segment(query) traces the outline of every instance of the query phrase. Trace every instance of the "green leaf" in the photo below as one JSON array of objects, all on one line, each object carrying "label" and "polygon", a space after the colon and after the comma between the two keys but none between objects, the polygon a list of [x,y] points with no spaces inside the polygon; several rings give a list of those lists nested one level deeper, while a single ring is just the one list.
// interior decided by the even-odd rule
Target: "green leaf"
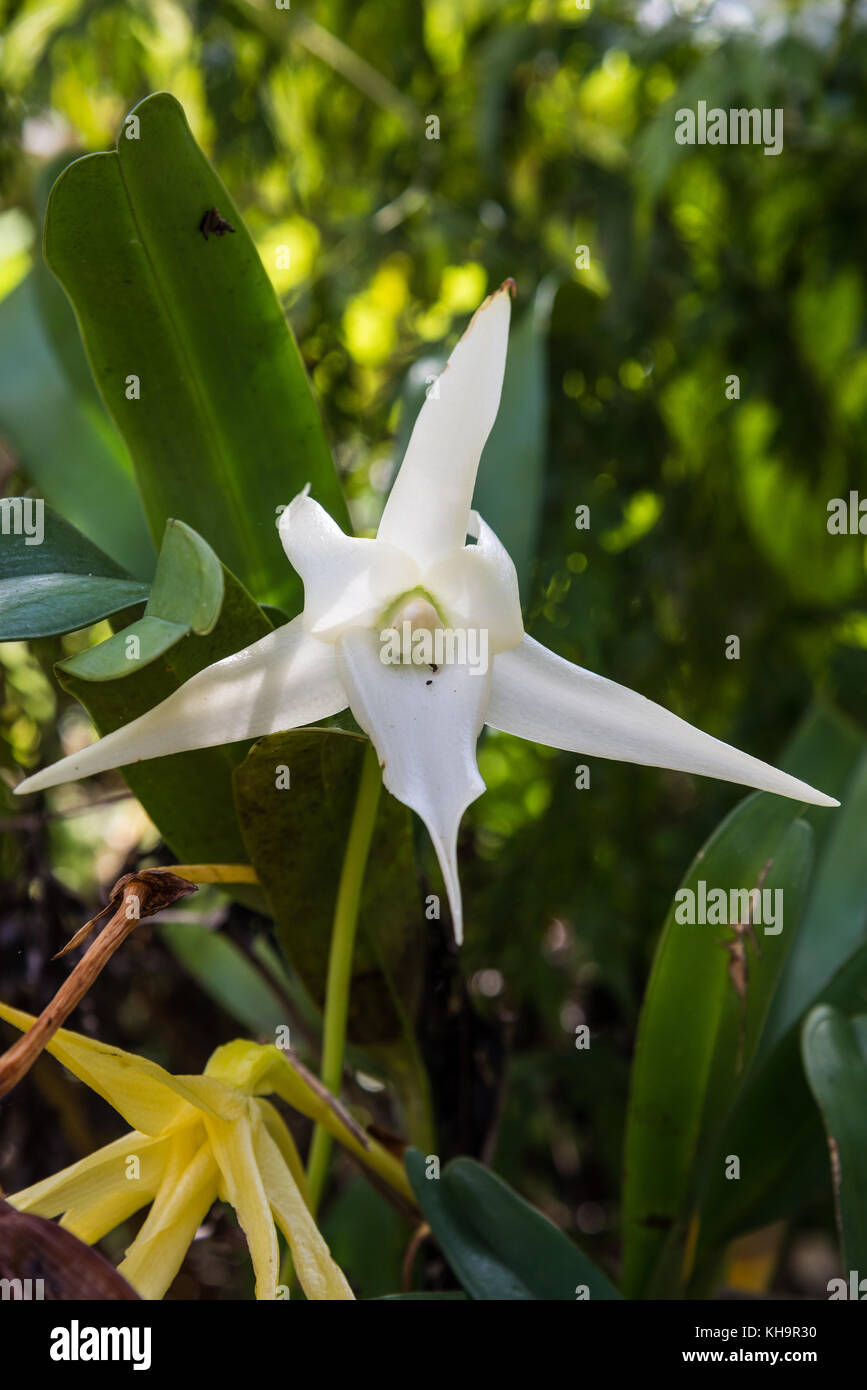
[{"label": "green leaf", "polygon": [[[806,717],[782,761],[790,772],[842,799],[840,809],[806,808],[802,816],[812,825],[817,846],[816,863],[803,916],[786,959],[754,1062],[705,1167],[701,1182],[698,1254],[701,1259],[733,1237],[801,1210],[825,1177],[826,1157],[820,1122],[810,1099],[800,1059],[800,1020],[809,1007],[824,1000],[850,1012],[862,1005],[867,982],[867,950],[863,933],[864,907],[860,936],[847,925],[843,907],[849,903],[857,914],[859,892],[863,904],[863,860],[857,831],[861,820],[848,788],[858,777],[866,740],[857,728],[831,709],[817,708]],[[821,962],[821,968],[793,1017],[793,979],[805,980],[798,963],[805,951]],[[740,1156],[741,1176],[737,1182],[725,1179],[725,1160],[730,1153]],[[843,929],[838,933],[835,915],[841,914]],[[842,844],[851,846],[848,855],[839,853]]]},{"label": "green leaf", "polygon": [[574,1300],[584,1286],[592,1299],[614,1300],[621,1297],[611,1282],[566,1236],[487,1168],[469,1158],[458,1158],[447,1165],[437,1180],[425,1176],[427,1159],[418,1151],[410,1148],[405,1155],[405,1167],[419,1206],[451,1268],[472,1300]]},{"label": "green leaf", "polygon": [[702,880],[707,891],[761,888],[763,893],[783,892],[783,931],[767,935],[764,924],[742,937],[747,979],[739,986],[729,946],[736,934],[728,927],[677,922],[678,891],[663,928],[643,1006],[631,1083],[625,1154],[624,1217],[624,1290],[632,1297],[669,1292],[677,1286],[696,1171],[724,1117],[754,1053],[776,980],[801,910],[811,858],[811,830],[798,818],[799,804],[759,792],[737,805],[695,858],[680,888],[698,896]]},{"label": "green leaf", "polygon": [[[155,554],[126,450],[100,404],[76,392],[69,383],[40,320],[35,276],[31,275],[0,303],[0,430],[8,438],[34,486],[51,507],[139,580],[148,580],[153,572]],[[78,351],[85,369],[86,364],[79,340]]]},{"label": "green leaf", "polygon": [[[133,578],[38,498],[7,498],[0,501],[3,534],[0,538],[0,641],[40,638],[75,631],[146,600],[149,587]],[[41,522],[37,508],[42,508]]]},{"label": "green leaf", "polygon": [[[736,1102],[710,1162],[700,1199],[702,1216],[698,1245],[699,1257],[704,1257],[737,1235],[798,1214],[819,1188],[827,1174],[827,1151],[819,1121],[802,1068],[800,1052],[800,1031],[797,1024],[777,1043],[748,1080]],[[862,1007],[867,989],[867,943],[851,957],[817,997],[846,1011]],[[725,1156],[733,1153],[740,1156],[741,1180],[728,1182],[724,1176]]]},{"label": "green leaf", "polygon": [[867,1015],[851,1020],[830,1006],[822,1005],[811,1011],[804,1024],[802,1038],[804,1064],[811,1089],[823,1116],[831,1155],[831,1173],[845,1270],[863,1271],[867,1266]]},{"label": "green leaf", "polygon": [[[815,784],[822,783],[822,788],[845,804],[848,795],[847,786],[856,764],[867,747],[867,738],[858,726],[832,706],[817,703],[805,716],[786,749],[780,765],[794,776]],[[802,815],[812,826],[816,840],[817,854],[822,853],[838,822],[842,808],[805,807]]]},{"label": "green leaf", "polygon": [[[271,903],[279,945],[320,1008],[325,996],[332,919],[342,859],[355,802],[366,738],[337,730],[308,728],[267,736],[255,744],[234,777],[236,807],[248,854]],[[410,812],[387,793],[381,795],[363,892],[350,995],[349,1037],[360,1045],[382,1045],[408,1039],[418,994],[424,908],[413,860]],[[280,768],[288,769],[289,787],[279,785],[287,775],[277,776]]]},{"label": "green leaf", "polygon": [[104,681],[125,679],[161,657],[191,632],[204,636],[212,630],[220,615],[224,590],[223,570],[216,555],[200,536],[183,522],[170,520],[167,524],[153,585],[143,617],[105,641],[59,664],[63,671],[85,681]]},{"label": "green leaf", "polygon": [[159,934],[175,956],[206,993],[253,1035],[274,1042],[276,1029],[287,1024],[287,1008],[278,993],[232,940],[218,932],[207,929],[194,922],[166,922],[159,925]]},{"label": "green leaf", "polygon": [[[278,511],[309,481],[317,498],[342,525],[349,527],[345,505],[301,359],[278,300],[235,205],[192,136],[180,104],[165,92],[142,101],[126,120],[115,152],[87,156],[71,164],[54,185],[46,216],[45,257],[75,306],[91,366],[108,411],[130,449],[152,534],[159,536],[170,516],[187,521],[213,546],[225,564],[257,598],[298,611],[301,587],[282,550],[275,524]],[[235,227],[234,233],[206,238],[199,227],[204,213],[213,206]],[[140,399],[127,379],[138,377]]]},{"label": "green leaf", "polygon": [[768,1046],[780,1038],[803,1014],[843,963],[863,942],[867,925],[867,856],[864,852],[864,829],[867,818],[867,749],[853,764],[840,797],[841,807],[823,813],[830,822],[825,849],[813,880],[805,916],[782,975],[768,1029]]}]

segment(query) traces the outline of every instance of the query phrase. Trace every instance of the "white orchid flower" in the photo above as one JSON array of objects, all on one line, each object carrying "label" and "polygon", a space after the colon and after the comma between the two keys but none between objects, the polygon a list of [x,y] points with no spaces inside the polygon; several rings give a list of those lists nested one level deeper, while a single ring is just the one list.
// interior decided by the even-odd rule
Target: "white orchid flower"
[{"label": "white orchid flower", "polygon": [[[635,692],[563,660],[524,633],[515,567],[504,547],[471,506],[478,463],[499,407],[507,349],[512,281],[508,281],[479,308],[419,413],[404,460],[387,502],[376,539],[349,538],[305,489],[284,511],[278,525],[286,554],[304,582],[303,613],[245,649],[205,668],[152,710],[18,785],[24,794],[140,760],[311,725],[349,708],[376,748],[386,789],[423,819],[433,842],[447,888],[456,939],[462,939],[462,907],[457,865],[457,834],[464,811],[485,789],[476,762],[476,743],[484,724],[518,737],[572,752],[711,776],[826,807],[840,804],[803,782],[690,726],[685,721]],[[424,647],[425,638],[464,633],[442,665]],[[409,647],[424,653],[425,661],[415,661]]]}]

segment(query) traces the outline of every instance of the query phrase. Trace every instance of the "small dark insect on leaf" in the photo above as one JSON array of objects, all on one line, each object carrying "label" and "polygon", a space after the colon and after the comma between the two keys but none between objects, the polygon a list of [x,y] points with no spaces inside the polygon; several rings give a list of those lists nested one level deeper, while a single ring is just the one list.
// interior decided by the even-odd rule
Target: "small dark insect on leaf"
[{"label": "small dark insect on leaf", "polygon": [[218,237],[235,232],[235,228],[225,219],[220,215],[216,207],[212,206],[204,214],[198,227],[207,241],[210,233]]}]

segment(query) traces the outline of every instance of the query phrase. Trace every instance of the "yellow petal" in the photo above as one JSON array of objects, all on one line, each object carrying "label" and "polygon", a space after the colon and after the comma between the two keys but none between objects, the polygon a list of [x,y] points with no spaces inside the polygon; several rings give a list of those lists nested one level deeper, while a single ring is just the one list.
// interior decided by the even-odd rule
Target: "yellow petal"
[{"label": "yellow petal", "polygon": [[237,1039],[217,1048],[212,1054],[205,1069],[205,1076],[215,1078],[250,1095],[259,1088],[260,1077],[267,1072],[273,1061],[273,1054],[281,1055],[276,1046],[266,1046],[241,1039]]},{"label": "yellow petal", "polygon": [[171,1136],[171,1150],[162,1180],[147,1218],[119,1267],[119,1271],[145,1299],[160,1299],[173,1281],[199,1226],[216,1198],[218,1182],[218,1169],[202,1127],[197,1125]]},{"label": "yellow petal", "polygon": [[264,1121],[254,1126],[254,1149],[259,1172],[273,1215],[290,1245],[294,1267],[307,1298],[311,1300],[354,1300],[354,1295],[345,1277],[333,1258],[294,1179]]},{"label": "yellow petal", "polygon": [[239,1118],[246,1113],[246,1095],[238,1091],[235,1087],[209,1075],[184,1075],[172,1077],[174,1081],[183,1087],[185,1093],[197,1107],[201,1111],[214,1117],[229,1121]]},{"label": "yellow petal", "polygon": [[[76,1076],[114,1107],[133,1128],[149,1135],[156,1135],[194,1118],[190,1105],[197,1103],[180,1080],[149,1060],[65,1029],[59,1029],[45,1049]],[[0,1003],[0,1018],[24,1032],[36,1021],[32,1015]]]},{"label": "yellow petal", "polygon": [[255,1297],[261,1300],[276,1300],[279,1275],[279,1251],[275,1226],[256,1160],[251,1126],[253,1118],[261,1125],[258,1114],[251,1105],[243,1117],[231,1123],[205,1116],[205,1122],[214,1155],[218,1163],[226,1198],[234,1208],[247,1241],[256,1278]]},{"label": "yellow petal", "polygon": [[258,1097],[255,1103],[268,1132],[276,1144],[307,1205],[310,1206],[310,1200],[306,1173],[293,1137],[281,1115],[269,1101]]},{"label": "yellow petal", "polygon": [[276,1046],[236,1040],[217,1049],[207,1063],[206,1076],[216,1076],[250,1095],[277,1094],[295,1109],[324,1127],[343,1145],[414,1205],[415,1199],[401,1163],[372,1137],[359,1138],[359,1133],[349,1127],[321,1088],[315,1089]]},{"label": "yellow petal", "polygon": [[133,1215],[152,1200],[154,1193],[130,1181],[124,1191],[108,1195],[91,1204],[75,1204],[69,1207],[59,1224],[88,1245],[93,1245]]},{"label": "yellow petal", "polygon": [[[10,1203],[19,1210],[46,1217],[53,1217],[65,1212],[62,1225],[88,1244],[92,1244],[152,1199],[166,1160],[168,1141],[133,1131],[54,1175],[11,1196]],[[139,1156],[140,1174],[138,1179],[128,1178],[127,1158],[131,1155]]]},{"label": "yellow petal", "polygon": [[146,1243],[154,1232],[160,1228],[166,1202],[178,1189],[187,1171],[207,1138],[203,1123],[197,1122],[192,1125],[183,1127],[166,1138],[167,1147],[165,1160],[151,1210],[136,1236],[136,1241]]}]

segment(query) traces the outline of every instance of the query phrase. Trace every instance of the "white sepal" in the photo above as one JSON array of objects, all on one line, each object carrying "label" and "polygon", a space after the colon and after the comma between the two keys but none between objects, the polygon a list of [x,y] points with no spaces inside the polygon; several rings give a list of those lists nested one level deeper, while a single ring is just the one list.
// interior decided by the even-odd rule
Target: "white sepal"
[{"label": "white sepal", "polygon": [[700,731],[657,704],[627,688],[563,660],[527,636],[519,648],[496,657],[486,722],[492,727],[527,740],[578,753],[698,774],[755,788],[821,806],[836,806],[840,803],[803,782]]},{"label": "white sepal", "polygon": [[479,308],[427,396],[415,424],[405,456],[390,493],[376,538],[406,550],[423,568],[463,547],[479,461],[499,407],[507,350],[512,282],[508,281]]},{"label": "white sepal", "polygon": [[14,789],[23,795],[141,760],[242,740],[309,724],[340,712],[347,703],[337,671],[333,647],[308,636],[299,617],[249,646],[200,671],[154,708],[94,743],[26,779]]},{"label": "white sepal", "polygon": [[305,599],[303,618],[305,629],[320,640],[334,643],[346,626],[369,626],[375,622],[389,601],[418,585],[419,571],[414,562],[398,548],[383,542],[347,536],[325,510],[305,492],[298,495],[282,514],[278,530],[286,553],[304,583]]},{"label": "white sepal", "polygon": [[471,511],[467,532],[477,540],[476,545],[466,545],[458,552],[432,566],[424,576],[424,587],[436,596],[452,627],[486,629],[490,653],[502,652],[518,645],[524,636],[517,576],[513,561],[495,534],[476,512]]}]

